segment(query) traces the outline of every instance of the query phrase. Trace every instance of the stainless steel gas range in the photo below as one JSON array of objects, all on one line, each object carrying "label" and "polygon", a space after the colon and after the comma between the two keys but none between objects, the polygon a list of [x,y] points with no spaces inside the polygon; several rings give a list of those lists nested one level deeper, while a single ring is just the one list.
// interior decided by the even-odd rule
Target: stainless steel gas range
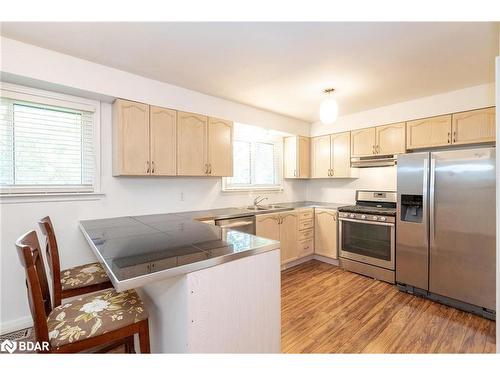
[{"label": "stainless steel gas range", "polygon": [[356,195],[356,205],[339,207],[339,245],[340,265],[345,269],[391,283],[395,283],[395,221],[397,197],[397,193],[392,191],[365,191],[357,190]]}]

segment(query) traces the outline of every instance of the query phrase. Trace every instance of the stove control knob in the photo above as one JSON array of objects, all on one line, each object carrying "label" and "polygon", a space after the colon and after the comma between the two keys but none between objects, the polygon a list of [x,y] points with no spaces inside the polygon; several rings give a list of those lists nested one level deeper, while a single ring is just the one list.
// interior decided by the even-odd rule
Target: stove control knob
[{"label": "stove control knob", "polygon": [[350,214],[350,218],[355,218],[355,214]]},{"label": "stove control knob", "polygon": [[366,215],[361,215],[361,219],[366,219]]},{"label": "stove control knob", "polygon": [[377,216],[373,216],[373,220],[378,220],[378,217]]},{"label": "stove control knob", "polygon": [[381,222],[382,221],[386,221],[386,217],[380,217]]}]

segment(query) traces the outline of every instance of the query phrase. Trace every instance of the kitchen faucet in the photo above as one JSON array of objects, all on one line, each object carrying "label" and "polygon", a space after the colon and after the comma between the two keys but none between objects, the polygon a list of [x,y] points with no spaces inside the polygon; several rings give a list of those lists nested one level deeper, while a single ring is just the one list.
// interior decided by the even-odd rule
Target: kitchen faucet
[{"label": "kitchen faucet", "polygon": [[268,199],[269,198],[265,197],[257,196],[254,200],[254,206],[258,206],[261,202]]}]

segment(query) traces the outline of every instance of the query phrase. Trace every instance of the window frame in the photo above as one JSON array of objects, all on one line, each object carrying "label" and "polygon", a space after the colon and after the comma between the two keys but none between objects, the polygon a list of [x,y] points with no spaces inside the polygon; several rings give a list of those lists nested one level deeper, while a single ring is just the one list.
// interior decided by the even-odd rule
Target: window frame
[{"label": "window frame", "polygon": [[0,97],[43,105],[66,108],[71,109],[92,112],[93,131],[94,171],[93,182],[90,187],[65,185],[8,186],[0,186],[0,203],[15,203],[20,199],[27,198],[32,201],[47,199],[67,200],[73,197],[80,197],[87,200],[103,195],[101,191],[101,158],[100,135],[100,101],[75,96],[44,90],[8,83],[0,81]]},{"label": "window frame", "polygon": [[231,177],[222,177],[222,192],[250,192],[257,191],[262,192],[266,191],[273,192],[278,192],[283,191],[283,138],[273,140],[271,139],[266,140],[262,139],[249,141],[246,139],[240,139],[236,138],[232,141],[239,141],[251,143],[251,154],[250,152],[251,162],[250,169],[254,170],[254,161],[252,157],[255,150],[255,143],[274,144],[274,157],[279,159],[274,161],[274,165],[276,166],[275,177],[277,183],[272,185],[268,184],[263,185],[251,184],[229,184]]}]

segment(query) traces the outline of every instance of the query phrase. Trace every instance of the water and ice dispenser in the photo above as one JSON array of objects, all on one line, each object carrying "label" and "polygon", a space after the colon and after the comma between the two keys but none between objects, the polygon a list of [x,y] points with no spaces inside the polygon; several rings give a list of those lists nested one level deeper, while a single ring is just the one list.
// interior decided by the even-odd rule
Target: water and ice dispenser
[{"label": "water and ice dispenser", "polygon": [[422,223],[423,217],[423,195],[411,195],[401,194],[401,216],[399,220],[409,222]]}]

